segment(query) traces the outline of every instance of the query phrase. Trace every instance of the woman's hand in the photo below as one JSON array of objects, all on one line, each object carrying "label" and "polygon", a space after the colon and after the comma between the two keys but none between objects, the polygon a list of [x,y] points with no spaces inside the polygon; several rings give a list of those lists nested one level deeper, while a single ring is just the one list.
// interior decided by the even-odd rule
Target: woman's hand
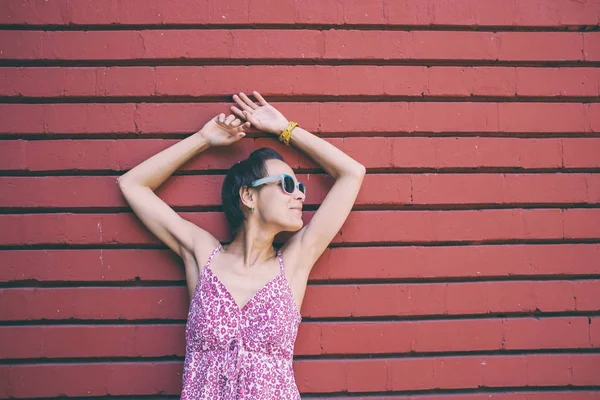
[{"label": "woman's hand", "polygon": [[249,122],[257,129],[270,133],[278,135],[287,128],[289,121],[275,108],[266,102],[265,100],[258,92],[254,91],[252,95],[259,101],[260,105],[256,104],[243,93],[236,95],[232,95],[239,108],[232,106],[231,109],[233,113]]},{"label": "woman's hand", "polygon": [[227,117],[222,113],[208,122],[198,133],[200,135],[208,142],[210,146],[225,146],[236,142],[244,137],[245,135],[244,131],[251,127],[251,122],[242,123],[242,121],[231,114]]}]

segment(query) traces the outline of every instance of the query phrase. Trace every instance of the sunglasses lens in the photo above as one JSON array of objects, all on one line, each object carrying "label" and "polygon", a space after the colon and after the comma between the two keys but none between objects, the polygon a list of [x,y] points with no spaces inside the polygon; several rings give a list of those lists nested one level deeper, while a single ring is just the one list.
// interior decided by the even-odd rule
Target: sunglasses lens
[{"label": "sunglasses lens", "polygon": [[306,194],[306,189],[304,184],[303,183],[299,183],[299,190],[304,194]]},{"label": "sunglasses lens", "polygon": [[292,177],[290,176],[285,176],[283,180],[283,184],[284,188],[285,191],[290,194],[294,192],[295,187],[295,183]]}]

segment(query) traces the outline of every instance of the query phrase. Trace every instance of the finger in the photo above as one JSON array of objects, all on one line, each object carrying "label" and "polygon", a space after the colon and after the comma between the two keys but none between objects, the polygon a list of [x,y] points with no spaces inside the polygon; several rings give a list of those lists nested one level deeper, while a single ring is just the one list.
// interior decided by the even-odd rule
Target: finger
[{"label": "finger", "polygon": [[230,108],[232,112],[240,118],[245,119],[246,119],[245,115],[244,115],[243,111],[236,107],[235,106],[231,106]]},{"label": "finger", "polygon": [[236,118],[236,119],[232,121],[230,125],[233,127],[237,127],[242,123],[240,119]]},{"label": "finger", "polygon": [[231,114],[230,115],[229,114],[225,120],[225,123],[226,125],[230,125],[232,121],[233,122],[236,118],[235,115]]},{"label": "finger", "polygon": [[256,109],[260,107],[257,105],[249,98],[243,93],[239,93],[241,94],[239,95],[246,104],[253,109]]},{"label": "finger", "polygon": [[238,132],[242,132],[251,128],[251,123],[249,122],[247,122],[236,128]]},{"label": "finger", "polygon": [[245,101],[240,98],[241,97],[237,95],[233,95],[233,99],[242,110],[251,111],[254,109],[250,107],[250,106],[245,103]]},{"label": "finger", "polygon": [[268,105],[267,101],[256,91],[253,91],[253,93],[254,97],[258,100],[261,105],[264,105],[262,106]]},{"label": "finger", "polygon": [[256,125],[258,121],[255,119],[251,113],[247,111],[243,111],[244,119],[245,119],[249,122],[254,125]]},{"label": "finger", "polygon": [[218,115],[218,121],[222,123],[224,123],[225,118],[225,114],[223,113],[222,113]]},{"label": "finger", "polygon": [[229,136],[228,141],[229,139],[230,143],[234,143],[238,141],[244,137],[245,137],[245,133],[244,132],[240,132],[233,135]]}]

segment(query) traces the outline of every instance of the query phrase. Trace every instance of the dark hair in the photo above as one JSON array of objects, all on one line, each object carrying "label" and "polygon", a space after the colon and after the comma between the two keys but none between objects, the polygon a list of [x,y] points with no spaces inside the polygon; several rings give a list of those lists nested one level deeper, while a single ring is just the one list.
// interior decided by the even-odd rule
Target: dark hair
[{"label": "dark hair", "polygon": [[265,162],[270,159],[276,159],[284,161],[283,157],[276,151],[270,148],[260,148],[251,153],[248,158],[233,165],[228,171],[224,180],[221,193],[223,210],[227,218],[232,236],[234,236],[243,223],[244,215],[241,209],[241,203],[239,193],[240,188],[248,185],[258,179],[265,177],[267,173]]}]

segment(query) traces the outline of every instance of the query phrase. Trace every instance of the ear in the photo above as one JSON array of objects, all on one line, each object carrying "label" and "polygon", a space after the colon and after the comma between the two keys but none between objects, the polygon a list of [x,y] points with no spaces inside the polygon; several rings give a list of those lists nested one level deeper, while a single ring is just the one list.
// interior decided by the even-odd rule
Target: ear
[{"label": "ear", "polygon": [[254,189],[250,188],[247,186],[244,186],[240,187],[239,192],[240,200],[241,204],[247,208],[253,208],[255,207],[256,197],[256,193]]}]

